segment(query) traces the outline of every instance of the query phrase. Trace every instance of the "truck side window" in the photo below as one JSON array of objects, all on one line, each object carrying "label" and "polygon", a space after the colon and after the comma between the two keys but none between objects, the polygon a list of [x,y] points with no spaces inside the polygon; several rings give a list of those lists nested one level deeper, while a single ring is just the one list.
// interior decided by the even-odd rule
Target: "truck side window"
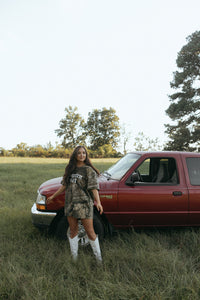
[{"label": "truck side window", "polygon": [[186,158],[186,160],[188,171],[189,176],[191,185],[200,185],[200,158],[194,157],[189,157],[191,158]]},{"label": "truck side window", "polygon": [[167,158],[152,157],[147,159],[139,166],[137,170],[138,170],[141,176],[143,182],[156,183],[166,183],[177,184],[178,182],[178,176],[176,164],[175,159],[170,157],[170,158],[165,157]]}]

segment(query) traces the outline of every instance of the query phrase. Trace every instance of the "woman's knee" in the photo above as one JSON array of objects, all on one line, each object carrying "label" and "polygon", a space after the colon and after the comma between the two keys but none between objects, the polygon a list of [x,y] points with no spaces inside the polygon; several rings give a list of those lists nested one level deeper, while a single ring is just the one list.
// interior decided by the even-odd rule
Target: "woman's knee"
[{"label": "woman's knee", "polygon": [[94,230],[85,230],[89,239],[91,240],[95,240],[96,238],[96,232],[95,234]]},{"label": "woman's knee", "polygon": [[83,225],[89,239],[91,240],[95,240],[96,238],[96,234],[94,230],[93,223],[93,219],[92,221],[88,219],[84,219],[86,220],[82,220],[82,225]]}]

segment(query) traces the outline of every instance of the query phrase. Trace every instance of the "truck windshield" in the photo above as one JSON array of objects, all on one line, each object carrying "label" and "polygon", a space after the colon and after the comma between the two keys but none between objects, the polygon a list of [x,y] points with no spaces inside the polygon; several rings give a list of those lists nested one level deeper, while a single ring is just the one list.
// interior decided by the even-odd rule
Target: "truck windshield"
[{"label": "truck windshield", "polygon": [[105,176],[116,180],[120,180],[123,176],[131,167],[139,158],[140,156],[139,154],[131,153],[129,153],[122,158],[115,164],[112,166],[106,171],[104,173]]}]

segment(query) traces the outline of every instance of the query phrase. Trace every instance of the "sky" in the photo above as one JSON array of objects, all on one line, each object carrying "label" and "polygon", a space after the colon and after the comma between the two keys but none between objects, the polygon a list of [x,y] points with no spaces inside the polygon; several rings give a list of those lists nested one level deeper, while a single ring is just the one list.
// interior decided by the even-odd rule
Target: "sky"
[{"label": "sky", "polygon": [[0,0],[0,147],[11,149],[22,142],[30,146],[61,143],[61,139],[57,137],[55,130],[59,128],[59,121],[65,117],[65,108],[69,106],[78,107],[78,112],[86,121],[88,115],[93,109],[114,108],[121,124],[125,127],[130,136],[128,147],[132,149],[135,137],[141,132],[152,139],[158,138],[161,144],[167,141],[164,124],[172,122],[165,113],[170,104],[168,94],[176,92],[170,89],[170,83],[173,79],[173,72],[177,71],[176,62],[177,54],[187,42],[186,38],[194,32],[200,29],[200,20],[199,16],[200,0],[136,0],[53,0]]}]

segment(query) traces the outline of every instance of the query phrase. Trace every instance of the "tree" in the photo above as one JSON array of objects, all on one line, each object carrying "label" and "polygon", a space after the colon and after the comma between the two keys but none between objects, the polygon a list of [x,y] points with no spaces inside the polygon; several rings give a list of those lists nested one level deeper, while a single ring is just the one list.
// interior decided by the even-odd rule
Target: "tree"
[{"label": "tree", "polygon": [[124,156],[127,152],[127,144],[131,137],[131,131],[127,131],[127,128],[124,122],[121,126],[121,141],[123,145],[123,150]]},{"label": "tree", "polygon": [[12,152],[14,156],[18,156],[25,157],[26,156],[29,149],[29,148],[26,143],[22,142],[19,144],[17,144],[16,148],[14,148],[13,147]]},{"label": "tree", "polygon": [[152,151],[161,150],[161,146],[159,145],[159,141],[157,137],[154,141],[154,139],[150,139],[149,137],[145,136],[143,132],[139,132],[137,138],[136,136],[135,141],[133,145],[136,151]]},{"label": "tree", "polygon": [[63,147],[68,148],[74,148],[77,144],[82,143],[84,143],[85,139],[84,128],[85,123],[84,120],[79,113],[77,113],[78,108],[76,107],[69,106],[68,108],[65,108],[66,115],[64,119],[62,119],[59,123],[60,128],[55,130],[56,134],[57,132],[58,137],[62,137],[63,139],[62,143]]},{"label": "tree", "polygon": [[113,148],[117,147],[118,142],[118,138],[120,135],[119,119],[117,115],[116,116],[116,111],[112,108],[106,109],[108,108],[103,108],[101,109],[94,109],[92,112],[88,114],[88,118],[87,123],[85,127],[86,132],[89,139],[90,146],[92,150],[96,150],[100,147],[106,144],[110,144]]},{"label": "tree", "polygon": [[191,35],[187,37],[188,43],[184,46],[182,48],[177,57],[176,63],[179,70],[174,73],[173,81],[170,83],[171,87],[177,91],[169,96],[171,103],[166,112],[168,116],[173,120],[173,125],[165,124],[166,132],[171,140],[166,144],[165,149],[170,150],[177,150],[182,151],[187,150],[192,151],[197,150],[200,143],[200,89],[199,85],[200,73],[200,31],[196,31]]}]

